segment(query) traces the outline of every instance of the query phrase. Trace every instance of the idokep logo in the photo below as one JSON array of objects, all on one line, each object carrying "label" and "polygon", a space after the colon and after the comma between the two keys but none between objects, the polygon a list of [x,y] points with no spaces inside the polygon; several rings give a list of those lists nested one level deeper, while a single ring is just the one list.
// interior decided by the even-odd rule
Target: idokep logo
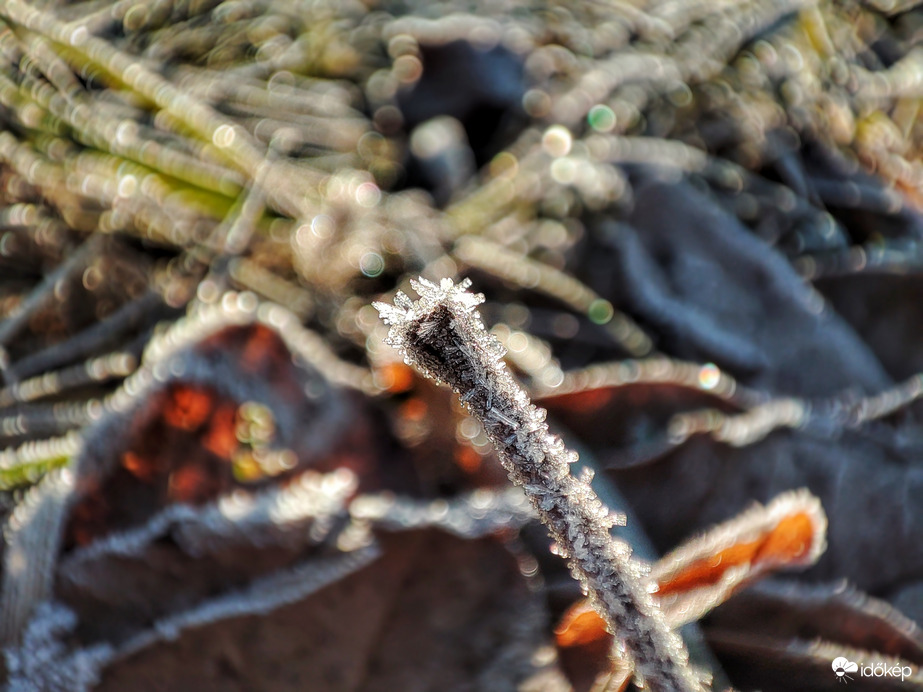
[{"label": "idokep logo", "polygon": [[850,661],[844,657],[838,657],[832,661],[832,667],[836,675],[839,682],[847,683],[854,678],[847,674],[858,672],[858,664]]},{"label": "idokep logo", "polygon": [[854,679],[849,673],[858,673],[860,677],[892,677],[899,678],[903,681],[913,673],[913,669],[909,666],[901,666],[880,662],[869,665],[860,665],[843,657],[838,657],[832,661],[832,668],[839,682],[847,683]]}]

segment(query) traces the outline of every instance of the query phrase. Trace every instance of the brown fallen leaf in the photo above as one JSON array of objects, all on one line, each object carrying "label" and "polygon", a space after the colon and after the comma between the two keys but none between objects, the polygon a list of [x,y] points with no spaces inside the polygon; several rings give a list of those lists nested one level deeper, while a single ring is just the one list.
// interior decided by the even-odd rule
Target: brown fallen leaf
[{"label": "brown fallen leaf", "polygon": [[[715,631],[708,634],[708,641],[728,664],[728,669],[742,687],[783,692],[832,692],[844,689],[844,684],[857,683],[857,687],[874,692],[919,692],[923,689],[923,677],[918,666],[905,660],[877,652],[858,649],[819,639],[791,638],[778,639],[768,636]],[[849,679],[838,675],[833,665],[834,660],[842,657],[856,664],[857,670],[848,673]],[[875,666],[889,673],[875,675]],[[868,674],[867,666],[871,666],[871,674]]]},{"label": "brown fallen leaf", "polygon": [[185,690],[276,690],[309,689],[321,692],[371,692],[399,690],[486,690],[510,692],[537,667],[533,661],[543,646],[546,615],[541,596],[521,574],[516,558],[494,538],[464,539],[430,529],[408,531],[382,536],[381,547],[312,559],[156,620],[151,628],[123,638],[72,650],[76,621],[66,608],[39,608],[38,619],[27,628],[26,645],[12,654],[14,681],[56,691],[94,689],[104,692],[129,689],[148,692],[170,689],[181,679]]},{"label": "brown fallen leaf", "polygon": [[828,643],[902,659],[918,666],[923,664],[923,630],[913,621],[887,602],[864,593],[844,580],[819,584],[806,584],[776,575],[736,594],[709,616],[705,630],[711,636],[727,637],[732,633],[773,642],[781,649],[768,657],[772,660],[781,654],[786,642],[802,639],[818,638]]}]

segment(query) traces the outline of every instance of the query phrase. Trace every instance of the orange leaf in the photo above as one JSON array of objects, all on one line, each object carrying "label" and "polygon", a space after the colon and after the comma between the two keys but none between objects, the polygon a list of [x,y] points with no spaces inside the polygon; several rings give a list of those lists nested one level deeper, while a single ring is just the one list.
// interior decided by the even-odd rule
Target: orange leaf
[{"label": "orange leaf", "polygon": [[171,388],[170,398],[163,411],[163,416],[168,425],[190,431],[194,430],[203,424],[211,412],[214,394],[199,387],[177,384]]},{"label": "orange leaf", "polygon": [[582,647],[610,636],[605,627],[605,622],[591,606],[588,599],[584,599],[575,603],[565,612],[555,630],[557,645],[562,648],[566,648],[578,646]]},{"label": "orange leaf", "polygon": [[692,589],[717,583],[733,567],[747,566],[752,571],[764,572],[774,567],[797,563],[809,550],[815,538],[814,524],[806,512],[801,512],[785,518],[756,540],[732,545],[711,556],[697,560],[677,571],[673,570],[673,576],[658,582],[658,594],[661,598],[674,593],[686,592]]},{"label": "orange leaf", "polygon": [[[660,559],[652,568],[650,580],[656,586],[655,597],[660,603],[669,624],[674,628],[698,618],[725,600],[738,589],[774,569],[810,565],[816,561],[825,548],[826,518],[818,500],[805,489],[782,494],[766,506],[757,505],[731,520],[712,528],[700,537],[692,540]],[[572,606],[562,617],[555,631],[558,646],[563,648],[588,646],[610,636],[603,621],[585,599]]]}]

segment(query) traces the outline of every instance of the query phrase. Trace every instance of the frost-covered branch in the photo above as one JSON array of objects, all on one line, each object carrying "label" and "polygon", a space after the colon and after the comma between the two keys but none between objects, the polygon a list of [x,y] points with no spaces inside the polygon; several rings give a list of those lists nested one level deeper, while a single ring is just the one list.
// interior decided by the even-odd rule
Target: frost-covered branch
[{"label": "frost-covered branch", "polygon": [[502,361],[503,348],[485,329],[475,308],[484,296],[468,292],[469,279],[456,286],[449,278],[437,285],[422,279],[411,284],[421,297],[415,303],[399,291],[393,305],[378,303],[374,305],[391,328],[386,342],[400,350],[407,361],[429,377],[451,386],[470,410],[481,422],[514,484],[522,486],[571,567],[613,633],[623,639],[637,675],[651,691],[696,691],[703,688],[688,664],[688,656],[678,635],[670,631],[653,599],[643,586],[639,565],[631,559],[630,546],[609,536],[614,518],[596,495],[586,478],[576,478],[569,470],[578,455],[566,449],[560,438],[549,433],[544,410],[533,405],[525,391],[515,382]]}]

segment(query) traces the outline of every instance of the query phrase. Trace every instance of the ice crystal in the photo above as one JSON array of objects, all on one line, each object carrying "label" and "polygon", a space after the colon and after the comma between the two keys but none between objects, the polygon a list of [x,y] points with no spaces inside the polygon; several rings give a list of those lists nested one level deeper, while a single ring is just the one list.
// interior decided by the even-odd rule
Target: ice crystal
[{"label": "ice crystal", "polygon": [[452,387],[462,402],[481,423],[513,482],[523,488],[564,555],[568,557],[571,569],[612,631],[625,642],[639,679],[652,690],[699,690],[702,686],[689,667],[687,655],[678,636],[669,630],[656,604],[643,586],[643,575],[627,544],[615,541],[609,534],[612,518],[587,481],[572,475],[569,467],[577,457],[565,448],[562,440],[549,432],[544,411],[534,406],[502,362],[503,350],[498,341],[485,329],[476,308],[485,298],[467,291],[471,282],[466,279],[456,285],[450,278],[437,284],[421,279],[410,283],[421,297],[415,302],[399,291],[394,304],[374,303],[382,318],[391,327],[386,342],[400,350],[406,361],[425,375]]}]

